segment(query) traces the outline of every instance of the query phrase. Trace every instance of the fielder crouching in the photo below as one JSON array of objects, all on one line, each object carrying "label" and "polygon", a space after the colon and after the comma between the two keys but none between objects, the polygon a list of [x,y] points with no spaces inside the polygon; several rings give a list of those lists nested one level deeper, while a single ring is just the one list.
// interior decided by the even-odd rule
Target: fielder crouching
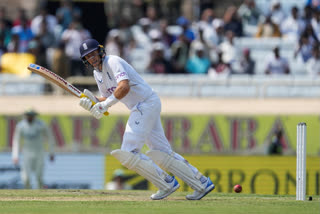
[{"label": "fielder crouching", "polygon": [[[131,112],[127,122],[122,144],[121,149],[112,151],[111,154],[120,161],[123,165],[139,174],[155,185],[159,189],[156,193],[151,195],[151,199],[156,200],[162,199],[168,196],[177,190],[180,186],[175,177],[179,177],[193,189],[194,193],[185,197],[189,200],[199,200],[215,188],[210,178],[203,175],[195,167],[191,165],[180,155],[174,152],[165,136],[162,126],[160,117],[161,109],[161,102],[158,96],[152,89],[130,65],[120,57],[112,55],[106,55],[104,48],[95,39],[90,39],[83,42],[80,47],[81,59],[85,65],[94,69],[94,77],[102,97],[97,99],[89,90],[84,90],[85,97],[80,99],[80,106],[89,111],[95,118],[100,119],[103,115],[111,106],[120,101],[126,105]],[[146,155],[140,152],[145,142],[151,150]],[[170,176],[164,170],[171,172],[174,176]],[[97,103],[92,107],[92,101]]]}]

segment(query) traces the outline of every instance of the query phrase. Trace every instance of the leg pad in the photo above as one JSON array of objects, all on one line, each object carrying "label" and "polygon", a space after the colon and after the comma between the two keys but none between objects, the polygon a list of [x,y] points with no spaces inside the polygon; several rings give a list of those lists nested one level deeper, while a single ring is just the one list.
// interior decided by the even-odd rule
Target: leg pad
[{"label": "leg pad", "polygon": [[169,171],[170,172],[181,179],[186,183],[193,189],[199,191],[203,191],[205,188],[203,184],[201,183],[200,178],[203,175],[199,172],[195,175],[194,173],[188,165],[186,161],[179,160],[174,157],[174,151],[170,154],[157,150],[152,150],[147,152],[147,156],[148,156],[156,163],[165,170]]},{"label": "leg pad", "polygon": [[167,175],[165,172],[161,175],[160,176],[156,169],[152,160],[151,159],[147,160],[141,159],[139,153],[135,153],[124,151],[119,149],[111,152],[112,157],[113,156],[120,161],[122,165],[123,165],[129,169],[134,171],[145,178],[159,188],[159,189],[167,191],[167,190],[171,189],[171,185],[165,181],[165,179]]}]

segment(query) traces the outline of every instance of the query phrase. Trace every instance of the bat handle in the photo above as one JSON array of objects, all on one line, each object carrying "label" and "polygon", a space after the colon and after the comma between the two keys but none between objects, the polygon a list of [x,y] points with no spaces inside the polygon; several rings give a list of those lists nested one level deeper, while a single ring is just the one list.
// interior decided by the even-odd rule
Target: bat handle
[{"label": "bat handle", "polygon": [[[83,98],[81,97],[86,97],[90,99],[92,102],[92,106],[96,104],[95,102],[88,97],[82,93],[81,93],[80,97]],[[109,114],[109,112],[107,111],[103,113],[105,114],[103,115],[108,116]]]}]

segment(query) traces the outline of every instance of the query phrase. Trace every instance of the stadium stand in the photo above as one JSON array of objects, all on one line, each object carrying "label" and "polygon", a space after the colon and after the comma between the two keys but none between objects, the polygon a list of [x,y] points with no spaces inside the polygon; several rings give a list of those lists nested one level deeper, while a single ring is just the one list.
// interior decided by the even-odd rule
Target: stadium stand
[{"label": "stadium stand", "polygon": [[[213,76],[207,75],[194,75],[182,73],[172,74],[174,72],[163,74],[156,74],[150,73],[146,68],[151,57],[150,51],[151,47],[146,44],[142,47],[135,47],[128,39],[123,42],[127,45],[122,51],[124,56],[151,85],[161,96],[204,97],[250,97],[254,98],[269,97],[315,97],[319,96],[319,76],[312,76],[307,73],[306,64],[302,61],[301,57],[293,57],[298,45],[297,41],[281,37],[277,38],[257,38],[253,36],[258,27],[255,25],[244,25],[245,37],[234,37],[234,46],[238,53],[242,53],[243,49],[249,49],[251,57],[255,62],[255,75],[249,75],[245,74],[239,75],[234,73],[230,74]],[[6,66],[10,61],[6,59],[6,52],[2,56],[2,71],[0,75],[1,86],[0,95],[28,94],[32,95],[47,94],[65,94],[62,90],[56,87],[46,87],[50,84],[36,75],[31,75],[23,69],[18,69],[14,72],[9,71]],[[265,75],[266,59],[277,45],[280,50],[280,55],[287,59],[291,72],[289,75]],[[303,0],[255,0],[256,6],[262,11],[264,16],[267,15],[271,5],[277,2],[280,3],[282,8],[286,15],[290,14],[290,11],[293,6],[297,6],[302,16],[306,2]],[[174,41],[168,41],[181,34],[182,28],[172,21],[167,27],[167,31],[173,38],[166,37],[166,50],[170,50],[170,46]],[[93,78],[89,75],[85,76],[71,76],[66,79],[70,82],[80,86],[95,85]],[[130,32],[139,29],[138,22],[132,24],[127,28],[120,26],[117,30],[130,39]],[[54,52],[57,46],[65,48],[58,39],[56,46],[49,46],[48,51]],[[46,43],[35,36],[31,41],[42,46]],[[20,73],[26,77],[22,79],[17,76],[13,76],[6,73]],[[53,67],[52,61],[48,60],[43,66]],[[41,49],[40,56],[46,56],[50,55]],[[56,34],[62,33],[58,25],[54,32]],[[146,40],[149,40],[147,33],[140,32]],[[197,26],[201,20],[193,20],[193,24]],[[149,25],[158,26],[157,20],[153,22]],[[223,17],[218,23],[223,23]],[[49,35],[42,35],[44,39]],[[192,29],[198,31],[198,27]],[[211,23],[209,27],[215,25]],[[194,33],[198,37],[198,32]],[[145,21],[148,18],[143,17]],[[32,58],[32,62],[36,61]]]}]

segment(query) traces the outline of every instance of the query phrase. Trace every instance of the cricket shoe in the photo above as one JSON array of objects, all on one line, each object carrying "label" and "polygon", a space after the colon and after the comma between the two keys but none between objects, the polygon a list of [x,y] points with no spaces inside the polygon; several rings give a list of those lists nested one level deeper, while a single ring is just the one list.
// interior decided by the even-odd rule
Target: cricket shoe
[{"label": "cricket shoe", "polygon": [[172,188],[168,190],[159,190],[154,194],[151,195],[151,199],[154,200],[160,200],[164,198],[165,198],[177,190],[180,186],[178,182],[174,177],[173,175],[173,181],[171,182],[172,184]]},{"label": "cricket shoe", "polygon": [[199,200],[205,196],[215,188],[215,186],[212,182],[209,177],[207,177],[207,181],[202,184],[206,187],[205,188],[203,191],[198,191],[196,189],[192,195],[188,195],[187,194],[186,199],[191,200]]}]

